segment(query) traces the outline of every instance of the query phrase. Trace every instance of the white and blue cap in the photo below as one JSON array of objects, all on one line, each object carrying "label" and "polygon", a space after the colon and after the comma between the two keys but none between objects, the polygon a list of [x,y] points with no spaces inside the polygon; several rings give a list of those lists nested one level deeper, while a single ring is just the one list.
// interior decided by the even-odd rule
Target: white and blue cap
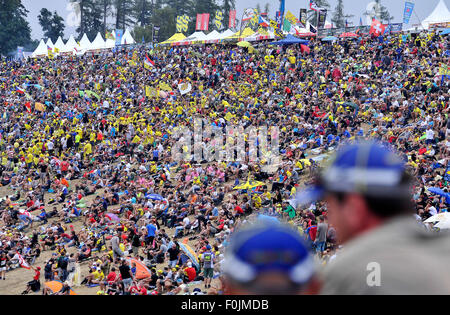
[{"label": "white and blue cap", "polygon": [[297,205],[304,205],[322,199],[326,192],[345,193],[357,193],[371,197],[376,197],[395,198],[407,196],[410,192],[410,185],[404,181],[405,171],[405,163],[388,145],[378,142],[358,142],[351,144],[346,144],[337,151],[335,158],[331,165],[322,173],[316,184],[300,192],[296,196],[295,201]]},{"label": "white and blue cap", "polygon": [[285,274],[293,285],[301,286],[309,281],[315,272],[314,262],[308,251],[299,233],[291,227],[285,224],[265,223],[260,222],[251,225],[238,231],[233,235],[226,253],[226,258],[224,264],[224,273],[233,280],[240,283],[249,283],[257,279],[259,275],[269,272],[277,272]]}]

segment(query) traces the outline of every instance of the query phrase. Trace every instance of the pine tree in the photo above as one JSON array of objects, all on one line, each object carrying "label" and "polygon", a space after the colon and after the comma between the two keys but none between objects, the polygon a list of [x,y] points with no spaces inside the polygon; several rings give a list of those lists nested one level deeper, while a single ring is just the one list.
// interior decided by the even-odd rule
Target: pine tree
[{"label": "pine tree", "polygon": [[108,29],[107,24],[107,20],[108,16],[111,16],[110,11],[112,4],[112,0],[96,0],[97,2],[97,6],[102,9],[101,10],[103,19],[102,27],[102,31],[103,35],[105,35]]},{"label": "pine tree", "polygon": [[121,29],[125,30],[128,26],[134,25],[134,21],[132,17],[133,9],[133,4],[131,1],[127,0],[114,0],[113,5],[114,3],[115,13],[115,25],[116,29]]},{"label": "pine tree", "polygon": [[155,9],[155,13],[152,19],[152,24],[160,27],[159,33],[159,37],[161,41],[166,40],[176,32],[176,13],[175,9],[168,6]]},{"label": "pine tree", "polygon": [[48,9],[44,8],[39,13],[38,19],[43,31],[44,37],[52,39],[53,44],[60,36],[63,37],[64,35],[64,31],[65,27],[63,18],[56,13],[58,12],[51,13]]},{"label": "pine tree", "polygon": [[148,0],[135,0],[132,13],[133,17],[138,23],[141,27],[145,27],[144,26],[149,24],[152,13],[152,3]]},{"label": "pine tree", "polygon": [[25,18],[26,18],[28,12],[25,8],[20,0],[0,0],[0,55],[5,55],[18,48],[16,46],[24,46],[31,41],[31,30],[29,25]]},{"label": "pine tree", "polygon": [[378,19],[380,22],[389,23],[390,23],[390,21],[394,19],[394,16],[391,16],[387,8],[383,5],[382,5],[380,0],[375,0],[374,7],[374,9],[370,11],[366,11],[364,14],[365,16],[369,16],[369,17]]},{"label": "pine tree", "polygon": [[338,0],[338,2],[333,13],[333,18],[332,16],[331,20],[337,28],[341,28],[346,26],[346,20],[349,18],[353,17],[353,15],[345,14],[344,13],[344,9],[343,0]]},{"label": "pine tree", "polygon": [[266,3],[264,7],[264,12],[262,12],[267,14],[267,16],[270,16],[269,12],[270,8],[270,4],[268,3]]},{"label": "pine tree", "polygon": [[222,9],[224,20],[223,18],[225,28],[228,28],[229,24],[229,20],[230,12],[231,10],[235,10],[235,0],[223,0],[222,6],[221,7],[221,11]]}]

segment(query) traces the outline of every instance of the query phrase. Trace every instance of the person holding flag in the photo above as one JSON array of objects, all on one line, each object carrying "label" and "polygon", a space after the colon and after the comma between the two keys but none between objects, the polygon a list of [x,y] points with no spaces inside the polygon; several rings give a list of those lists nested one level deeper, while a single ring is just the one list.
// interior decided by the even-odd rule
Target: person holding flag
[{"label": "person holding flag", "polygon": [[40,279],[40,272],[41,268],[40,267],[32,268],[34,267],[30,267],[26,269],[30,269],[31,268],[34,272],[35,270],[35,275],[33,276],[33,280],[28,282],[27,285],[26,289],[22,292],[22,295],[26,295],[27,294],[31,291],[33,292],[37,292],[39,291],[41,286]]}]

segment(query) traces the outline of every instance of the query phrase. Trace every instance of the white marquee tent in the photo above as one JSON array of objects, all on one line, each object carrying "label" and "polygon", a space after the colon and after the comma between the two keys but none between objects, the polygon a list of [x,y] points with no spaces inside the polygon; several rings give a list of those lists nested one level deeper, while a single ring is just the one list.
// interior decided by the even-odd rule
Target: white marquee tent
[{"label": "white marquee tent", "polygon": [[64,48],[60,51],[65,53],[72,52],[73,52],[75,47],[77,50],[81,50],[79,45],[78,44],[75,40],[73,36],[74,35],[71,35],[68,40],[64,47]]},{"label": "white marquee tent", "polygon": [[106,44],[100,32],[98,32],[96,37],[87,50],[97,50],[104,49],[106,48]]},{"label": "white marquee tent", "polygon": [[450,22],[450,12],[445,3],[443,0],[440,0],[438,4],[433,11],[428,17],[421,21],[421,23],[416,26],[409,29],[410,30],[414,30],[416,29],[420,30],[425,29],[429,29],[430,25],[429,24]]},{"label": "white marquee tent", "polygon": [[61,37],[58,37],[58,38],[54,46],[54,48],[57,48],[60,52],[64,49],[65,45],[64,42]]},{"label": "white marquee tent", "polygon": [[123,35],[122,37],[121,44],[122,45],[127,45],[134,44],[136,43],[132,36],[131,35],[130,31],[127,29]]},{"label": "white marquee tent", "polygon": [[52,42],[50,38],[49,38],[46,43],[46,45],[53,49],[54,48],[54,44]]},{"label": "white marquee tent", "polygon": [[90,48],[91,44],[91,43],[88,38],[86,34],[84,34],[79,42],[80,49],[82,50],[86,50]]},{"label": "white marquee tent", "polygon": [[38,46],[34,52],[33,52],[31,56],[34,57],[38,56],[47,55],[48,51],[47,50],[47,46],[43,39],[42,38]]}]

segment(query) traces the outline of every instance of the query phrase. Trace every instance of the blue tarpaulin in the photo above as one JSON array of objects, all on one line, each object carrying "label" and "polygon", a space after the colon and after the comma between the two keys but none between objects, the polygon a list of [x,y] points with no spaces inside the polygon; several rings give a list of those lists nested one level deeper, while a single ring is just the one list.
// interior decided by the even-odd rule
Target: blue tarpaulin
[{"label": "blue tarpaulin", "polygon": [[269,43],[269,44],[278,45],[282,45],[299,44],[305,44],[305,45],[309,44],[309,42],[308,40],[300,39],[290,34],[288,34],[284,39],[274,42]]}]

